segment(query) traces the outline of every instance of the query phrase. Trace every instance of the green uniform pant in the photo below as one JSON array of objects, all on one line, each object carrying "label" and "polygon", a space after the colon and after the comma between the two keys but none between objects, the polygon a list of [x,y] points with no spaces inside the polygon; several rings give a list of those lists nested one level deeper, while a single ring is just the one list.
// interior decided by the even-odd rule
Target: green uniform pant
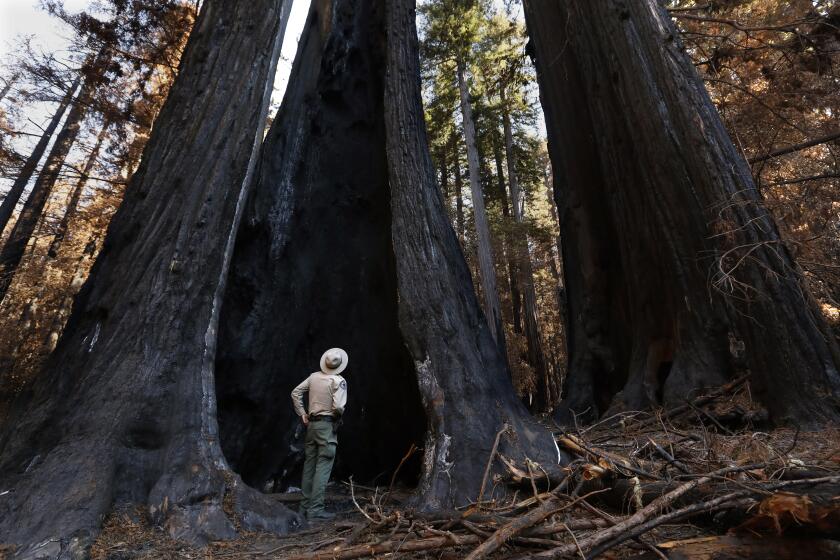
[{"label": "green uniform pant", "polygon": [[303,498],[301,505],[300,512],[309,515],[318,513],[324,510],[324,502],[326,486],[328,482],[336,453],[337,441],[334,424],[328,421],[311,420],[307,428],[305,447],[305,461],[303,469],[302,490]]}]

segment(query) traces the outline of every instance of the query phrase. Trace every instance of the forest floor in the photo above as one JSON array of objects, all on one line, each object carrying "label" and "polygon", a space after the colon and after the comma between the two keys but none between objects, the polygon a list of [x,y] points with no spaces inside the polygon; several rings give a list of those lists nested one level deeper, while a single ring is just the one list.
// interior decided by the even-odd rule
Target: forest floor
[{"label": "forest floor", "polygon": [[[546,475],[535,463],[518,463],[493,450],[487,459],[503,465],[508,474],[486,478],[486,499],[446,516],[423,516],[408,508],[409,489],[351,487],[346,481],[330,484],[327,507],[339,514],[335,521],[312,525],[286,537],[245,533],[238,539],[195,548],[171,540],[164,532],[149,525],[140,511],[112,514],[91,553],[93,560],[278,558],[300,560],[367,558],[439,559],[480,558],[590,558],[689,559],[840,558],[840,428],[807,433],[791,429],[761,430],[762,412],[751,404],[748,383],[735,383],[667,412],[624,412],[585,428],[555,431],[558,445],[574,458],[561,477]],[[294,509],[299,495],[288,494],[281,497]]]}]

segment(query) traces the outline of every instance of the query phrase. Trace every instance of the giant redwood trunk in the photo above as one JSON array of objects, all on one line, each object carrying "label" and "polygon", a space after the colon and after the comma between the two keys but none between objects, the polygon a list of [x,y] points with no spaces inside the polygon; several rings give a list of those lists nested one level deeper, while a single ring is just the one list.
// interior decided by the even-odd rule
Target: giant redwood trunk
[{"label": "giant redwood trunk", "polygon": [[636,407],[679,401],[698,387],[717,384],[734,373],[728,341],[743,341],[755,395],[763,399],[775,421],[814,424],[839,418],[837,349],[753,183],[748,166],[732,144],[665,11],[654,0],[626,1],[621,0],[545,2],[524,2],[546,116],[550,154],[555,170],[555,195],[561,215],[564,266],[568,299],[570,368],[565,389],[566,410],[601,414],[609,407]]},{"label": "giant redwood trunk", "polygon": [[[290,484],[299,487],[303,444],[301,423],[291,407],[290,391],[318,366],[321,353],[331,347],[340,346],[349,353],[349,366],[345,373],[350,397],[340,432],[335,476],[345,479],[352,474],[357,482],[386,482],[412,443],[421,446],[426,425],[411,361],[397,327],[397,289],[390,230],[390,210],[383,110],[384,46],[384,9],[381,0],[317,0],[312,4],[284,100],[263,147],[259,175],[239,230],[221,321],[216,379],[222,447],[231,465],[249,483],[283,489]],[[404,465],[400,473],[416,475],[420,463],[415,460],[411,470]]]},{"label": "giant redwood trunk", "polygon": [[26,546],[38,544],[40,553],[48,557],[74,554],[88,545],[109,509],[126,504],[147,504],[153,520],[176,537],[196,541],[234,536],[234,526],[223,510],[223,499],[228,495],[235,507],[248,512],[239,519],[242,528],[281,531],[296,523],[296,515],[281,506],[267,503],[245,487],[228,469],[218,441],[213,366],[218,316],[235,230],[263,134],[273,76],[290,3],[282,0],[205,1],[181,61],[180,73],[161,112],[122,205],[112,221],[105,245],[75,306],[62,340],[45,368],[19,400],[0,440],[0,481],[13,491],[0,495],[0,541]]},{"label": "giant redwood trunk", "polygon": [[391,192],[392,232],[397,274],[399,325],[414,364],[428,424],[424,451],[423,470],[417,494],[419,508],[436,509],[462,505],[478,497],[482,475],[496,432],[506,423],[511,427],[501,444],[501,453],[519,458],[525,455],[548,467],[562,460],[549,432],[535,424],[514,392],[503,357],[482,314],[458,240],[448,220],[437,185],[428,147],[420,91],[419,59],[415,23],[414,0],[392,0],[387,3],[387,47],[385,93],[386,141]]}]

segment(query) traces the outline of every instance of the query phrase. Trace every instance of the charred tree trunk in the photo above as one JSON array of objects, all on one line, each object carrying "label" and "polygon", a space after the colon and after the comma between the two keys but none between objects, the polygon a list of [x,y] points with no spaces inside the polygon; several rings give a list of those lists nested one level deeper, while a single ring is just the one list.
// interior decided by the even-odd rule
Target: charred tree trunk
[{"label": "charred tree trunk", "polygon": [[[505,249],[511,298],[513,331],[518,334],[522,332],[521,309],[521,296],[519,288],[518,273],[515,259],[512,254],[513,252],[511,237],[505,228],[505,236],[503,240]],[[494,156],[498,181],[498,185],[503,217],[507,221],[511,220],[510,210],[507,193],[507,187],[505,183],[501,150],[498,143],[494,142]]]},{"label": "charred tree trunk", "polygon": [[457,77],[467,157],[477,244],[477,252],[482,290],[484,298],[484,311],[493,337],[503,354],[506,354],[501,311],[497,288],[491,236],[481,187],[478,150],[470,97],[466,80],[466,63],[459,59],[457,63]]},{"label": "charred tree trunk", "polygon": [[78,87],[81,78],[77,78],[66,93],[56,110],[50,122],[30,155],[27,159],[0,206],[0,236],[5,229],[10,220],[16,206],[33,175],[52,137],[59,125]]},{"label": "charred tree trunk", "polygon": [[[634,408],[677,401],[698,387],[721,383],[733,370],[727,344],[730,336],[744,341],[755,393],[764,401],[775,421],[813,424],[839,419],[837,348],[770,216],[762,205],[747,164],[733,146],[666,13],[655,0],[545,3],[528,0],[525,5],[546,115],[550,152],[555,172],[555,194],[561,215],[563,257],[570,312],[569,335],[570,368],[565,389],[567,409],[598,414],[609,406]],[[793,380],[798,391],[788,390]]]},{"label": "charred tree trunk", "polygon": [[89,154],[76,185],[74,185],[70,198],[60,221],[56,229],[55,234],[48,250],[48,255],[51,259],[56,257],[65,237],[70,224],[76,215],[81,196],[88,183],[89,176],[99,156],[100,151],[110,124],[106,121],[103,125],[92,149]]},{"label": "charred tree trunk", "polygon": [[399,294],[399,325],[415,366],[428,424],[423,471],[417,497],[420,509],[438,509],[461,505],[478,497],[484,467],[497,430],[506,422],[511,427],[502,443],[502,452],[511,457],[526,454],[549,468],[561,459],[549,432],[535,424],[514,392],[503,356],[493,339],[476,298],[466,262],[444,210],[428,148],[420,91],[418,43],[415,26],[414,0],[394,0],[387,3],[387,50],[385,92],[385,121],[391,192],[392,230]]},{"label": "charred tree trunk", "polygon": [[42,216],[45,207],[59,178],[67,156],[75,142],[92,101],[92,96],[102,77],[101,70],[103,53],[93,63],[91,72],[87,75],[64,123],[45,161],[41,171],[5,244],[0,252],[0,303],[4,299],[19,264]]},{"label": "charred tree trunk", "polygon": [[[351,362],[346,372],[349,400],[340,433],[335,476],[364,482],[392,472],[412,443],[422,445],[425,423],[412,362],[398,331],[395,261],[390,241],[390,211],[383,111],[384,13],[381,0],[318,0],[313,3],[299,46],[285,99],[264,144],[259,175],[238,236],[222,317],[216,374],[222,447],[233,468],[249,483],[285,488],[289,484],[299,485],[303,444],[301,423],[291,407],[290,391],[311,372],[317,370],[321,352],[336,345],[348,351]],[[419,461],[410,468],[400,471],[416,480]]]},{"label": "charred tree trunk", "polygon": [[236,228],[255,164],[268,108],[271,85],[290,3],[282,0],[205,0],[182,58],[179,75],[158,118],[140,165],[110,226],[105,245],[75,305],[66,332],[47,365],[16,403],[14,414],[0,437],[0,479],[14,491],[0,496],[0,542],[39,546],[39,554],[50,557],[81,554],[97,531],[105,512],[125,504],[148,504],[151,517],[176,537],[197,542],[234,536],[234,526],[223,510],[223,497],[231,495],[234,508],[249,511],[238,520],[244,529],[283,531],[298,521],[294,514],[282,507],[258,501],[260,495],[244,486],[228,469],[218,441],[213,366],[219,308]]},{"label": "charred tree trunk", "polygon": [[506,91],[503,85],[500,90],[500,98],[503,108],[503,127],[510,194],[513,217],[518,229],[514,241],[517,251],[518,269],[520,273],[519,279],[524,293],[524,304],[525,330],[528,352],[528,362],[534,370],[537,394],[532,407],[538,411],[545,411],[554,405],[557,382],[553,379],[545,357],[539,324],[536,295],[533,276],[533,271],[527,233],[523,228],[524,216],[524,194],[520,188],[515,167],[512,127],[507,105]]}]

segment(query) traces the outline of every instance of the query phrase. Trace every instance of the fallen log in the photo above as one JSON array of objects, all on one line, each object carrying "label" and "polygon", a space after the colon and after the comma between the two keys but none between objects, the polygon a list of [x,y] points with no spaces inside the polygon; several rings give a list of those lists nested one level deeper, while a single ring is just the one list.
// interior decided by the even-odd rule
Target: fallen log
[{"label": "fallen log", "polygon": [[565,555],[574,553],[579,550],[588,550],[617,538],[649,520],[653,516],[663,509],[671,506],[678,498],[702,484],[710,482],[717,476],[721,476],[729,473],[761,467],[763,465],[749,465],[740,467],[728,467],[692,481],[683,484],[672,491],[661,496],[622,521],[593,535],[581,542],[562,546],[555,549],[534,555],[534,558],[559,558]]},{"label": "fallen log", "polygon": [[840,542],[822,539],[798,539],[771,537],[731,536],[712,536],[657,544],[655,547],[666,551],[670,560],[745,560],[749,559],[760,560],[771,558],[778,560],[799,560],[803,558],[840,559]]},{"label": "fallen log", "polygon": [[490,554],[501,547],[509,540],[553,514],[569,507],[561,503],[560,499],[552,496],[552,498],[530,512],[516,519],[501,527],[496,531],[486,540],[466,557],[466,560],[477,560],[485,556]]},{"label": "fallen log", "polygon": [[682,485],[657,499],[624,520],[581,541],[572,545],[566,545],[531,556],[539,559],[558,558],[574,553],[579,550],[588,551],[587,558],[594,557],[617,545],[641,535],[662,524],[685,520],[696,515],[735,508],[747,509],[757,502],[752,496],[788,487],[827,484],[833,485],[840,482],[840,476],[831,476],[806,480],[780,481],[760,484],[753,488],[744,486],[743,489],[686,506],[663,514],[658,513],[671,506],[682,496],[701,485],[705,484],[731,473],[754,469],[762,465],[745,465],[747,466],[725,468]]}]

